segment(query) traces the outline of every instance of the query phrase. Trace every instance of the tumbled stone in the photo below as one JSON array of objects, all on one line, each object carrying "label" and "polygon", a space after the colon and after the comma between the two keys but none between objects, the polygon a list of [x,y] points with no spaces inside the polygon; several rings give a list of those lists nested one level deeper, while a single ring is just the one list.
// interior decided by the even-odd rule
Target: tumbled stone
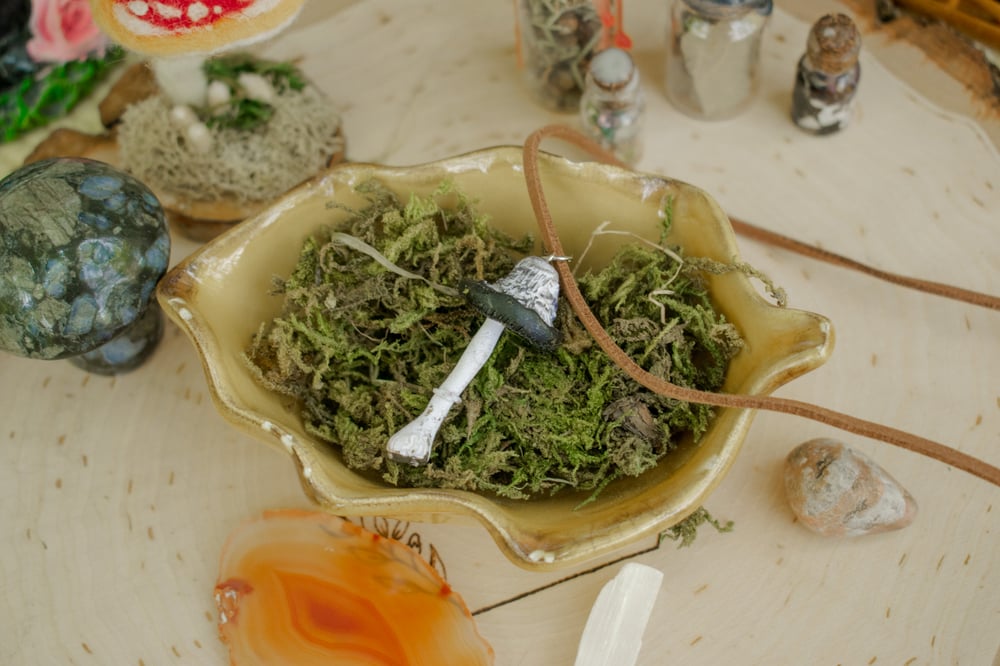
[{"label": "tumbled stone", "polygon": [[136,322],[147,311],[156,283],[168,266],[170,240],[161,204],[144,184],[127,174],[101,162],[75,158],[58,158],[36,162],[20,168],[0,181],[0,349],[29,358],[52,359],[78,356],[105,345]]},{"label": "tumbled stone", "polygon": [[916,515],[917,505],[912,496],[880,466],[863,453],[855,451],[832,439],[818,438],[804,443],[792,450],[786,460],[784,475],[787,499],[799,522],[810,530],[825,536],[856,536],[900,529],[910,524]]}]

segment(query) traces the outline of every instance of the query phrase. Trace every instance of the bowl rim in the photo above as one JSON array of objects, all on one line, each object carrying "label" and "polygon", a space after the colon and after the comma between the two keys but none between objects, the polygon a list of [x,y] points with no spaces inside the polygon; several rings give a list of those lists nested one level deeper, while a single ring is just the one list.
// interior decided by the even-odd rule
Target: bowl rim
[{"label": "bowl rim", "polygon": [[[595,531],[584,538],[554,541],[512,519],[508,500],[470,491],[432,488],[398,488],[386,485],[377,493],[359,494],[325,484],[314,472],[324,464],[313,449],[299,441],[300,435],[289,424],[275,423],[242,404],[220,364],[211,362],[222,353],[209,322],[189,298],[197,288],[200,269],[215,258],[232,256],[232,252],[266,233],[300,202],[319,195],[332,195],[334,182],[349,185],[371,177],[382,178],[429,171],[442,172],[442,176],[476,170],[486,173],[498,164],[521,170],[521,146],[494,146],[412,166],[389,166],[372,163],[342,162],[293,189],[257,215],[235,226],[202,246],[169,270],[157,286],[156,295],[162,308],[193,342],[205,373],[212,401],[226,420],[254,437],[284,449],[292,457],[305,493],[322,508],[341,515],[371,516],[380,515],[436,522],[473,518],[486,528],[503,553],[514,563],[526,569],[549,570],[578,564],[619,549],[643,537],[658,533],[692,514],[723,479],[736,459],[756,410],[719,408],[716,421],[726,415],[733,444],[726,447],[726,455],[716,455],[702,461],[701,476],[689,491],[689,501],[665,514],[655,511],[637,512],[618,525],[594,525]],[[780,308],[806,321],[816,334],[813,343],[797,350],[753,380],[747,393],[765,394],[824,363],[833,348],[833,327],[825,317],[808,311]],[[644,197],[665,185],[681,185],[703,195],[720,213],[719,239],[728,256],[739,258],[735,236],[727,217],[709,196],[696,187],[669,178],[592,162],[577,162],[544,151],[539,153],[540,168],[576,176],[595,168],[613,184],[625,180],[641,185]],[[761,308],[778,308],[765,300],[744,275],[732,278],[746,296],[760,302]]]}]

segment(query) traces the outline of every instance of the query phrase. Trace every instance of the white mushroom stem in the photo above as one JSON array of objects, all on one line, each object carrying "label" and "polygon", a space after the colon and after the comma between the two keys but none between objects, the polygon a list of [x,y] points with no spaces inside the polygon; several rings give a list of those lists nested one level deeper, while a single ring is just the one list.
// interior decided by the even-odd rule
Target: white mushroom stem
[{"label": "white mushroom stem", "polygon": [[157,58],[151,59],[150,64],[159,87],[163,94],[174,104],[184,104],[198,108],[205,105],[208,85],[208,80],[202,68],[206,58],[202,55],[184,55],[186,56]]},{"label": "white mushroom stem", "polygon": [[436,435],[452,406],[459,401],[461,395],[490,357],[505,329],[505,324],[492,318],[487,318],[472,339],[453,370],[440,386],[436,388],[425,410],[415,419],[391,436],[387,444],[387,451],[390,457],[399,462],[404,462],[417,466],[426,463],[429,459]]}]

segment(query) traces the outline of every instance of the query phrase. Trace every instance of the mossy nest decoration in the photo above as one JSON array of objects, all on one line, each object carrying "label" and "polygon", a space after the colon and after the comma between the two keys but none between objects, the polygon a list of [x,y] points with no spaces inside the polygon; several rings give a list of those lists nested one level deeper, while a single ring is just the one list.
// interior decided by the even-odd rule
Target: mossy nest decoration
[{"label": "mossy nest decoration", "polygon": [[304,77],[292,63],[263,60],[247,54],[232,54],[205,61],[202,68],[209,83],[207,103],[199,108],[171,104],[161,92],[147,64],[139,62],[122,73],[100,105],[101,121],[109,131],[95,135],[64,128],[53,132],[27,157],[26,162],[65,156],[83,157],[106,162],[133,174],[153,190],[167,212],[173,228],[198,241],[212,238],[231,226],[259,212],[285,192],[344,159],[346,145],[340,119],[330,99]]},{"label": "mossy nest decoration", "polygon": [[326,95],[305,80],[293,65],[260,60],[243,54],[206,61],[205,70],[210,83],[208,105],[199,109],[173,105],[159,94],[127,106],[116,129],[121,166],[158,192],[167,207],[185,214],[221,201],[236,207],[272,200],[320,171],[345,150],[339,117]]}]

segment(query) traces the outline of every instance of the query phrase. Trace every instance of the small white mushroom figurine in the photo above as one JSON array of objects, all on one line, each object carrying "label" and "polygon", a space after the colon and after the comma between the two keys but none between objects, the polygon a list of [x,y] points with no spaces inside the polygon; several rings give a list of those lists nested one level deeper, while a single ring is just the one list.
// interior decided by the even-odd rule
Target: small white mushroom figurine
[{"label": "small white mushroom figurine", "polygon": [[473,306],[488,317],[474,336],[453,370],[440,386],[436,388],[426,408],[418,417],[391,436],[387,444],[387,453],[391,459],[416,466],[424,464],[429,460],[436,434],[452,406],[459,401],[462,393],[490,357],[504,330],[509,329],[534,347],[549,351],[555,350],[561,338],[553,325],[557,310],[559,290],[558,274],[546,258],[530,256],[519,261],[509,274],[493,283],[470,281],[463,284],[462,292]]}]

